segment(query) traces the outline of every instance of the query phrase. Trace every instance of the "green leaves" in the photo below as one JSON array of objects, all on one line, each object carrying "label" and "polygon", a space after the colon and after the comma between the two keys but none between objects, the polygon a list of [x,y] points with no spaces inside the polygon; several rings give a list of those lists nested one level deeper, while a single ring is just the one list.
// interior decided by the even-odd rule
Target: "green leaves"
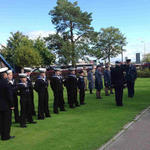
[{"label": "green leaves", "polygon": [[[47,40],[49,47],[56,50],[60,60],[64,62],[65,63],[70,63],[70,61],[74,67],[79,58],[84,57],[90,47],[90,42],[91,36],[90,32],[94,32],[94,30],[91,26],[92,17],[92,13],[84,12],[83,13],[78,5],[77,7],[77,2],[72,3],[67,0],[57,0],[57,5],[54,9],[49,12],[49,14],[52,18],[52,22],[55,26],[56,31],[57,35],[50,35],[49,40],[47,39]],[[51,42],[50,39],[51,39],[53,40]]]}]

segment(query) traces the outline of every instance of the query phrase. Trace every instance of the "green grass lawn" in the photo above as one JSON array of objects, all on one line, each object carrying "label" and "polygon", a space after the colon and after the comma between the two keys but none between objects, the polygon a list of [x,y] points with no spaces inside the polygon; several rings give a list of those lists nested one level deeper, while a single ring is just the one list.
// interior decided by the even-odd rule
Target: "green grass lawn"
[{"label": "green grass lawn", "polygon": [[[150,99],[149,101],[150,93],[150,81],[149,77],[144,79],[137,79],[136,84],[136,89],[135,96],[132,100],[127,97],[127,89],[124,90],[124,97],[123,99],[124,103],[124,107],[116,107],[115,104],[114,95],[108,96],[104,96],[104,90],[102,94],[103,100],[99,100],[95,98],[95,94],[91,95],[87,91],[86,96],[86,105],[73,109],[65,108],[68,110],[65,112],[61,112],[57,115],[52,113],[52,109],[53,95],[50,91],[50,105],[51,117],[44,120],[37,121],[37,124],[28,125],[27,129],[20,128],[18,124],[13,124],[12,126],[11,135],[16,135],[16,138],[12,140],[4,142],[0,141],[0,150],[95,150],[100,147],[114,136],[118,132],[121,130],[124,125],[134,119],[137,114],[150,105]],[[66,92],[65,94],[65,101],[66,99]],[[37,101],[36,104],[37,107]]]}]

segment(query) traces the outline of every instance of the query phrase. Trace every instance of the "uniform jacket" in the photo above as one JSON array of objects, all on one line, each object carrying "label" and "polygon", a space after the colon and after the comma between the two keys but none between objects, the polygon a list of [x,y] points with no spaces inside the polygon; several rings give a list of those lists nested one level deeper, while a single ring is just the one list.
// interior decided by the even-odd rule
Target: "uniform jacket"
[{"label": "uniform jacket", "polygon": [[104,70],[104,83],[106,87],[109,86],[107,87],[111,86],[111,71],[107,70]]},{"label": "uniform jacket", "polygon": [[9,111],[12,106],[13,108],[13,99],[11,95],[11,89],[9,85],[7,80],[5,79],[0,79],[0,111]]},{"label": "uniform jacket", "polygon": [[124,72],[124,68],[121,66],[116,66],[116,67],[112,69],[111,74],[111,81],[112,85],[117,86],[123,86],[125,82]]},{"label": "uniform jacket", "polygon": [[95,87],[98,91],[99,90],[103,88],[102,76],[102,73],[100,71],[96,70],[95,75]]},{"label": "uniform jacket", "polygon": [[63,91],[63,84],[61,76],[59,76],[53,75],[51,78],[50,83],[52,90],[55,92]]},{"label": "uniform jacket", "polygon": [[93,89],[94,85],[94,82],[93,75],[92,71],[89,71],[88,74],[87,79],[88,77],[89,85],[89,89]]},{"label": "uniform jacket", "polygon": [[78,88],[81,89],[85,89],[85,84],[84,77],[83,76],[79,76],[78,80],[77,84],[78,82]]},{"label": "uniform jacket", "polygon": [[43,91],[47,90],[48,86],[48,82],[46,78],[42,78],[40,75],[35,82],[34,89],[38,92],[45,92]]},{"label": "uniform jacket", "polygon": [[126,74],[125,79],[128,81],[133,81],[134,82],[137,77],[137,73],[136,68],[135,66],[131,64],[132,65],[126,65]]}]

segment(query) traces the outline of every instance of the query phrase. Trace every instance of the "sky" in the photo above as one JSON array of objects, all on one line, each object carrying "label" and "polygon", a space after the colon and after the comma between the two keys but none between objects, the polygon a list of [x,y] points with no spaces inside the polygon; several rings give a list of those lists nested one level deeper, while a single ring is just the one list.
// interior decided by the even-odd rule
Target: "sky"
[{"label": "sky", "polygon": [[[88,0],[78,0],[78,4],[83,12],[84,11],[91,12],[93,20],[92,25],[96,31],[100,31],[101,28],[106,28],[112,26],[119,28],[122,33],[126,36],[128,44],[125,48],[126,52],[124,53],[124,57],[128,57],[135,61],[135,54],[140,52],[142,56],[145,53],[150,53],[150,0]],[[55,29],[51,22],[51,17],[48,15],[49,11],[53,9],[56,5],[57,0],[0,0],[0,44],[6,44],[7,40],[10,36],[10,32],[14,32],[19,31],[27,35],[31,38],[35,38],[39,36],[39,35],[43,37],[48,35],[50,33],[54,33]],[[116,59],[122,59],[119,55]],[[76,0],[68,0],[73,2]]]}]

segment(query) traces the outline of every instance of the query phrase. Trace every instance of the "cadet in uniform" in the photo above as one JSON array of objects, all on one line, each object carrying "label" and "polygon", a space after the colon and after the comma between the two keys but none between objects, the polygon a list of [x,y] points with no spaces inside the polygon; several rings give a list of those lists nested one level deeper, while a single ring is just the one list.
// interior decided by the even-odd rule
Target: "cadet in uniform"
[{"label": "cadet in uniform", "polygon": [[110,89],[110,94],[112,94],[111,80],[111,74],[110,67],[108,66],[106,66],[104,72],[104,79],[105,91],[105,95],[108,96],[109,96],[108,90],[109,91]]},{"label": "cadet in uniform", "polygon": [[46,69],[44,68],[39,68],[40,75],[37,79],[35,83],[34,88],[38,94],[38,117],[39,121],[41,118],[42,120],[46,117],[50,117],[49,107],[48,102],[49,98],[48,93],[48,82],[46,78]]},{"label": "cadet in uniform", "polygon": [[12,94],[14,106],[14,111],[15,123],[19,123],[19,114],[18,105],[18,101],[16,89],[17,85],[16,80],[13,79],[13,74],[12,70],[8,70],[7,72],[8,80],[9,86],[10,84]]},{"label": "cadet in uniform", "polygon": [[89,86],[90,94],[94,94],[92,92],[94,86],[94,82],[92,69],[90,69],[88,70],[88,74],[87,78],[89,82]]},{"label": "cadet in uniform", "polygon": [[123,106],[122,100],[123,96],[123,92],[124,80],[124,72],[123,74],[124,70],[124,69],[123,65],[122,67],[119,61],[116,61],[116,65],[115,68],[112,69],[111,74],[111,81],[113,88],[114,86],[115,91],[115,95],[116,105],[119,106]]},{"label": "cadet in uniform", "polygon": [[35,116],[36,116],[35,108],[34,103],[34,95],[32,82],[31,78],[32,68],[26,67],[24,69],[24,73],[28,74],[27,75],[27,81],[29,85],[30,89],[29,87],[31,97],[31,101],[32,111],[32,115]]},{"label": "cadet in uniform", "polygon": [[65,80],[65,85],[67,89],[68,101],[68,105],[69,103],[70,108],[74,108],[75,106],[79,106],[77,99],[77,78],[75,74],[75,68],[70,68],[69,70],[69,74]]},{"label": "cadet in uniform", "polygon": [[95,74],[95,83],[96,93],[96,97],[97,99],[101,99],[102,98],[101,95],[101,89],[103,89],[103,85],[102,78],[101,66],[97,66],[97,68]]},{"label": "cadet in uniform", "polygon": [[125,78],[127,83],[128,93],[128,97],[132,98],[134,95],[134,87],[135,81],[137,77],[137,73],[136,68],[135,66],[131,64],[131,59],[127,59],[126,62],[126,74]]},{"label": "cadet in uniform", "polygon": [[11,112],[14,108],[13,104],[13,100],[11,96],[11,91],[10,87],[8,83],[7,77],[7,73],[5,72],[9,69],[6,67],[5,68],[1,68],[0,71],[0,131],[1,139],[4,140],[8,140],[14,138],[14,136],[10,136],[11,120]]},{"label": "cadet in uniform", "polygon": [[31,123],[35,124],[36,122],[33,121],[32,114],[32,107],[30,91],[30,86],[27,81],[27,75],[25,73],[21,73],[19,74],[20,80],[20,81],[17,86],[16,90],[18,94],[20,97],[21,112],[20,121],[20,127],[24,128],[28,127],[26,125],[27,120],[30,124]]},{"label": "cadet in uniform", "polygon": [[84,73],[85,72],[81,71],[78,73],[80,74],[78,80],[78,85],[79,93],[80,105],[84,105],[85,103],[84,104],[85,94],[85,84],[84,77]]},{"label": "cadet in uniform", "polygon": [[64,107],[64,103],[62,95],[63,89],[63,84],[62,80],[60,76],[61,72],[61,69],[57,68],[55,70],[55,74],[51,77],[50,84],[53,91],[54,96],[53,111],[53,112],[57,114],[59,113],[58,108],[60,108],[60,111],[65,111]]}]

